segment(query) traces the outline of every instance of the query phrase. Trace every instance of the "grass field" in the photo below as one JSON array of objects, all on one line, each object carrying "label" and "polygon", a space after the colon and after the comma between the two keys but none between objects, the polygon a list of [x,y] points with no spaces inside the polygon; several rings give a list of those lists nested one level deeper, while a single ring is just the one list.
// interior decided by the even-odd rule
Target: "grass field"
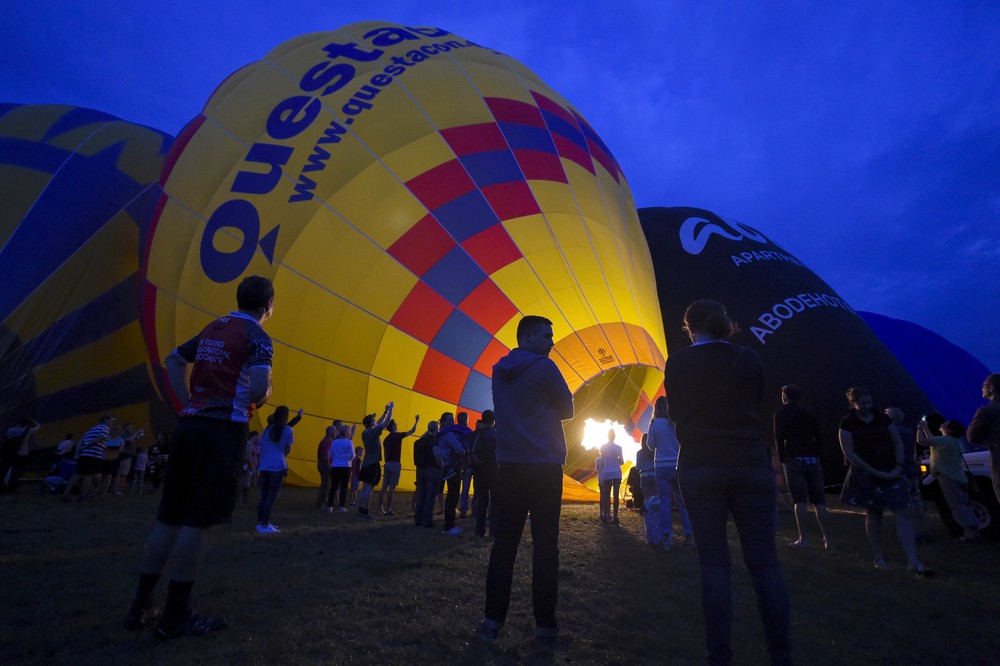
[{"label": "grass field", "polygon": [[[153,522],[158,496],[101,498],[69,505],[27,486],[0,503],[0,664],[423,664],[458,663],[703,664],[697,561],[692,548],[663,553],[643,544],[640,515],[624,511],[620,528],[599,525],[597,505],[565,505],[562,518],[559,618],[562,635],[553,651],[534,646],[530,599],[530,537],[525,537],[515,575],[513,603],[504,632],[494,646],[481,645],[474,633],[484,599],[483,583],[491,542],[473,537],[470,521],[460,521],[468,531],[458,539],[411,525],[408,494],[397,497],[397,517],[363,522],[353,514],[328,514],[312,509],[315,489],[284,488],[272,515],[281,535],[254,535],[254,504],[238,506],[233,525],[218,527],[192,598],[196,611],[226,615],[231,627],[215,635],[158,643],[147,632],[125,633],[120,623],[134,590],[140,551]],[[890,571],[873,569],[860,514],[836,510],[833,515],[836,550],[786,548],[794,533],[792,515],[783,512],[778,540],[792,603],[795,656],[799,664],[1000,664],[1000,617],[997,612],[1000,543],[954,544],[933,515],[936,542],[922,547],[921,558],[940,575],[924,581],[907,574],[894,538],[889,538]],[[767,663],[751,589],[733,531],[736,664]],[[892,519],[886,516],[887,534],[892,535]]]}]

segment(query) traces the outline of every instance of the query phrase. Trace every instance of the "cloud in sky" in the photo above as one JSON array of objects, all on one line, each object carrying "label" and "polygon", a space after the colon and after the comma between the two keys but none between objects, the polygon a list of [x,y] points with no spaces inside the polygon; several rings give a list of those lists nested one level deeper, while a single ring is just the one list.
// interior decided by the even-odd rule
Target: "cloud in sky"
[{"label": "cloud in sky", "polygon": [[216,86],[229,74],[291,37],[370,19],[442,27],[518,58],[578,107],[604,139],[624,168],[639,206],[697,205],[757,227],[795,254],[857,308],[917,322],[968,349],[990,367],[1000,371],[1000,318],[993,310],[1000,288],[990,273],[1000,254],[1000,63],[995,42],[1000,30],[1000,5],[994,2],[700,3],[677,2],[541,3],[518,0],[474,4],[386,2],[365,6],[310,2],[176,2],[127,5],[103,0],[86,3],[40,0],[11,5],[0,22],[0,101],[74,104],[95,108],[175,134],[199,111]]}]

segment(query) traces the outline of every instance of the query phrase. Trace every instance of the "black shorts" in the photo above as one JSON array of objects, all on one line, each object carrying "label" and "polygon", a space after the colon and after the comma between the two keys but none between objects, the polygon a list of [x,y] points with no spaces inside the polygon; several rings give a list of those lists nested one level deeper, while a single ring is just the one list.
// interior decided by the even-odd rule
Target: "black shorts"
[{"label": "black shorts", "polygon": [[373,486],[378,484],[381,479],[381,465],[378,463],[374,463],[367,466],[362,466],[358,475],[359,481],[369,484]]},{"label": "black shorts", "polygon": [[231,522],[240,483],[247,433],[247,424],[202,417],[179,418],[174,432],[173,443],[164,483],[164,490],[156,519],[165,524],[202,527]]},{"label": "black shorts", "polygon": [[80,476],[86,476],[95,475],[101,473],[103,460],[98,458],[87,456],[80,456],[77,460],[77,474]]}]

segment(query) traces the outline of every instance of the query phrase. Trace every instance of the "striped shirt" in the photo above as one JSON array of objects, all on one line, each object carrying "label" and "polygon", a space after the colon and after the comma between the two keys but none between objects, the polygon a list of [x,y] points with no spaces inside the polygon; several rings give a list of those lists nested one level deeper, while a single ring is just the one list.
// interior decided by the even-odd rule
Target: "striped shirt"
[{"label": "striped shirt", "polygon": [[79,444],[78,448],[79,452],[78,457],[87,457],[103,459],[106,446],[110,431],[110,425],[102,423],[95,426],[85,433]]}]

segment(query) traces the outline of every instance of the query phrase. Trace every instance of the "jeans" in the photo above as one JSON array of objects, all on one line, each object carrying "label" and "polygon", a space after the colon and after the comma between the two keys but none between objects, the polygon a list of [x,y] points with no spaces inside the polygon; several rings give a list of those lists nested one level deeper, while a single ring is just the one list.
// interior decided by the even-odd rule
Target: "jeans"
[{"label": "jeans", "polygon": [[663,536],[666,543],[672,546],[672,498],[676,499],[685,535],[690,535],[692,531],[691,521],[678,485],[676,468],[668,466],[660,466],[655,468],[655,476],[657,492],[660,502],[661,525],[663,530]]},{"label": "jeans", "polygon": [[486,523],[489,517],[492,526],[495,518],[490,516],[491,510],[490,505],[496,503],[493,497],[495,481],[497,475],[496,466],[479,465],[474,471],[475,499],[473,506],[475,521],[475,535],[486,536]]},{"label": "jeans", "polygon": [[258,524],[265,525],[269,524],[271,512],[281,487],[285,473],[285,469],[280,471],[262,471],[259,473],[260,483],[260,498],[257,509],[257,520]]},{"label": "jeans", "polygon": [[433,517],[436,498],[441,481],[442,469],[435,467],[417,467],[416,472],[416,486],[415,525],[429,527],[433,525]]},{"label": "jeans", "polygon": [[731,639],[732,609],[731,601],[730,556],[727,537],[727,522],[731,513],[739,535],[744,560],[753,584],[772,664],[791,664],[790,612],[787,594],[777,555],[775,543],[776,513],[775,508],[776,486],[773,471],[769,468],[725,467],[696,467],[678,469],[679,483],[691,520],[701,568],[703,613],[706,630],[706,645],[709,664],[730,664],[732,660]]},{"label": "jeans", "polygon": [[330,468],[320,463],[317,468],[319,473],[320,483],[315,504],[317,508],[328,504],[327,502],[329,494],[330,482]]},{"label": "jeans", "polygon": [[473,468],[471,466],[467,466],[462,477],[460,498],[459,501],[459,509],[464,515],[470,508],[469,504],[470,494],[474,472]]},{"label": "jeans", "polygon": [[445,481],[446,491],[446,495],[444,505],[444,523],[443,530],[449,530],[455,526],[456,514],[456,510],[459,500],[461,476],[457,473]]},{"label": "jeans", "polygon": [[497,514],[492,526],[496,539],[492,548],[487,574],[486,587],[485,618],[496,625],[503,625],[509,607],[514,566],[524,526],[529,514],[533,548],[532,591],[534,617],[538,628],[553,629],[557,627],[555,611],[557,603],[559,558],[558,543],[563,476],[562,466],[557,464],[536,464],[500,463],[496,486]]}]

